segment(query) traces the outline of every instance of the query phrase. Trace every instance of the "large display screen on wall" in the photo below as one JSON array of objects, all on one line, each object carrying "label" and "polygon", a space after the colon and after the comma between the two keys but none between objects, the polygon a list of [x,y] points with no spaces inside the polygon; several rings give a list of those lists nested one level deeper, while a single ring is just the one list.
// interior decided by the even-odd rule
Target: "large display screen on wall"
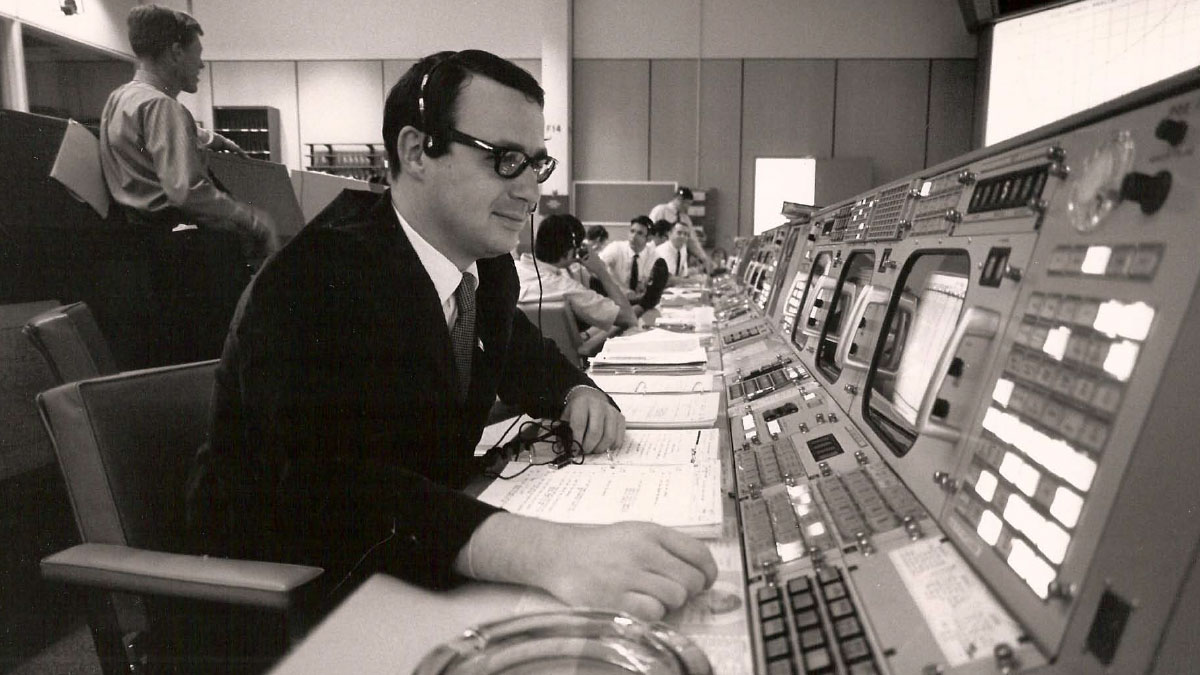
[{"label": "large display screen on wall", "polygon": [[1175,74],[1200,66],[1200,0],[1085,0],[999,22],[994,26],[986,115],[985,144],[993,144],[1086,109]]}]

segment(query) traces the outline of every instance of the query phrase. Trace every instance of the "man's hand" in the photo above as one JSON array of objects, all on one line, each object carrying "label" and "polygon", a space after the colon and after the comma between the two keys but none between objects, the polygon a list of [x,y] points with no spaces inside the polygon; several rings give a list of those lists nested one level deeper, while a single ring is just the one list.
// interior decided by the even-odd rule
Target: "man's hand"
[{"label": "man's hand", "polygon": [[503,512],[492,515],[478,528],[455,562],[460,572],[481,580],[517,583],[540,587],[569,605],[624,611],[647,620],[660,620],[667,612],[680,608],[691,597],[711,586],[717,575],[716,564],[705,543],[669,528],[645,522],[628,522],[596,527],[565,525]]},{"label": "man's hand", "polygon": [[570,605],[604,608],[623,611],[648,620],[659,620],[668,612],[682,607],[688,599],[711,586],[717,575],[717,566],[707,547],[700,541],[669,528],[645,522],[626,522],[602,527],[568,527],[563,534],[556,552],[547,559],[546,590]]},{"label": "man's hand", "polygon": [[566,405],[561,416],[571,427],[575,440],[580,443],[585,454],[604,452],[615,449],[623,443],[625,432],[625,422],[623,414],[613,406],[602,392],[589,386],[580,386],[569,392]]},{"label": "man's hand", "polygon": [[228,138],[213,131],[213,140],[208,149],[219,151],[231,152],[243,158],[249,158],[249,155],[237,144]]}]

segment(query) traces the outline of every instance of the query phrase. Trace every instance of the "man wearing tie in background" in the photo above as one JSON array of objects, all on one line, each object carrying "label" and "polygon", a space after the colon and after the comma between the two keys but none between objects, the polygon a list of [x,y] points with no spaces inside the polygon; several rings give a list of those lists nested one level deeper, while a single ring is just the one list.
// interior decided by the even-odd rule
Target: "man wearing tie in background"
[{"label": "man wearing tie in background", "polygon": [[705,269],[711,266],[708,256],[703,247],[704,242],[696,235],[697,230],[689,216],[688,211],[693,201],[694,194],[690,188],[680,186],[673,197],[669,202],[657,205],[649,212],[649,218],[653,221],[665,220],[673,225],[677,223],[685,223],[689,237],[686,241],[687,252],[702,263]]},{"label": "man wearing tie in background", "polygon": [[657,306],[668,279],[666,264],[656,258],[655,247],[649,241],[649,231],[654,223],[645,215],[633,218],[630,222],[630,235],[628,240],[612,242],[601,251],[600,255],[617,281],[626,285],[626,294],[638,316]]},{"label": "man wearing tie in background", "polygon": [[659,244],[655,250],[656,256],[666,262],[670,283],[678,283],[684,280],[689,274],[687,248],[687,244],[690,236],[688,226],[683,223],[676,223],[671,227],[667,241]]},{"label": "man wearing tie in background", "polygon": [[202,551],[324,566],[331,583],[381,570],[422,585],[445,589],[468,578],[539,586],[568,604],[618,609],[657,619],[712,583],[717,567],[705,545],[676,531],[643,522],[596,527],[567,526],[502,512],[459,491],[481,468],[471,454],[496,395],[531,414],[566,419],[586,453],[604,452],[623,441],[622,414],[515,309],[518,285],[511,252],[556,162],[545,153],[542,89],[528,73],[489,52],[439,53],[421,60],[394,86],[385,103],[383,132],[389,157],[389,192],[381,197],[362,192],[363,210],[329,224],[318,218],[266,264],[242,297],[217,374],[210,447],[199,452],[189,489],[189,518]]}]

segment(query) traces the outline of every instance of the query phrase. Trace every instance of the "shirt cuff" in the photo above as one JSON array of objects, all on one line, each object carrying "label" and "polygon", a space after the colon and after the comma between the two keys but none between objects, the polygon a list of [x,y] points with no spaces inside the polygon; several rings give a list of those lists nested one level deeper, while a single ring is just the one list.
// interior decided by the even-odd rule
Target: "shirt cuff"
[{"label": "shirt cuff", "polygon": [[587,389],[600,392],[603,396],[604,392],[593,386],[586,384],[578,384],[571,387],[564,396],[562,408],[565,409],[572,399],[580,390]]}]

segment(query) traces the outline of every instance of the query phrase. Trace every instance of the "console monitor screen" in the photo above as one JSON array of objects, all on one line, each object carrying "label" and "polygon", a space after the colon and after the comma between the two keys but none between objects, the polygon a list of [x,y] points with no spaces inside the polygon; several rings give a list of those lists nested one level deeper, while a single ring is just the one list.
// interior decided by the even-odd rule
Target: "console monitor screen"
[{"label": "console monitor screen", "polygon": [[838,350],[841,340],[850,338],[844,322],[859,298],[859,294],[867,292],[873,275],[875,264],[875,254],[869,251],[851,253],[844,266],[845,271],[828,313],[819,341],[816,358],[816,367],[832,382],[839,377],[843,366],[842,357]]},{"label": "console monitor screen", "polygon": [[952,336],[960,316],[968,284],[969,259],[965,252],[922,253],[909,261],[898,283],[902,293],[900,301],[895,303],[882,331],[889,339],[880,351],[867,393],[867,420],[884,439],[896,456],[902,456],[910,450],[919,432],[918,416],[934,376],[934,369]]}]

